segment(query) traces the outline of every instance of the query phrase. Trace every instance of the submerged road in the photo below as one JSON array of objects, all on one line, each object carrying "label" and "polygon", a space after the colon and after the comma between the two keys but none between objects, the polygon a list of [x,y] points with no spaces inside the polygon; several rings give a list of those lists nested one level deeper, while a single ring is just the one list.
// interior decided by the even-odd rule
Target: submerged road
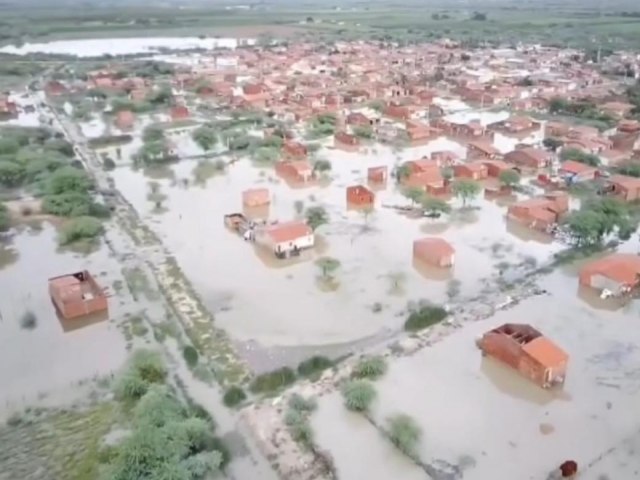
[{"label": "submerged road", "polygon": [[[225,473],[228,480],[277,480],[278,477],[267,460],[259,450],[252,435],[240,420],[240,415],[224,406],[222,402],[222,391],[217,385],[213,386],[195,379],[176,346],[168,343],[162,345],[173,362],[173,373],[178,376],[190,396],[207,410],[215,420],[217,425],[216,433],[226,439],[234,458]],[[149,265],[153,262],[162,262],[166,256],[166,251],[160,241],[141,247],[134,242],[130,235],[119,226],[118,217],[137,217],[137,214],[118,192],[113,198],[116,203],[113,222],[107,236],[115,235],[114,241],[106,240],[110,248],[128,267],[140,269],[157,286],[159,282]],[[113,190],[112,183],[97,156],[88,146],[88,142],[78,125],[63,115],[58,114],[52,106],[45,102],[46,108],[42,109],[41,100],[29,94],[46,120],[52,119],[54,123],[53,127],[61,131],[73,146],[87,171],[95,180],[99,191]],[[165,311],[176,311],[167,304],[168,300],[163,298]]]}]

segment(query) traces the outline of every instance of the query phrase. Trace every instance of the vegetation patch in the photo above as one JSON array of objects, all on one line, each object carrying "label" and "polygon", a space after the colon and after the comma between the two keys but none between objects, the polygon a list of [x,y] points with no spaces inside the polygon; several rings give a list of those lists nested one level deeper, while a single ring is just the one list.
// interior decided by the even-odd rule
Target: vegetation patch
[{"label": "vegetation patch", "polygon": [[315,356],[303,361],[298,365],[297,370],[298,374],[303,377],[312,378],[319,378],[320,374],[325,370],[333,366],[334,363],[328,358],[323,356]]},{"label": "vegetation patch", "polygon": [[296,379],[296,373],[290,368],[284,367],[277,370],[256,376],[251,383],[250,388],[251,392],[258,394],[259,393],[271,393],[279,390],[294,383]]},{"label": "vegetation patch", "polygon": [[434,325],[440,322],[446,318],[448,314],[445,309],[439,306],[423,305],[412,311],[406,321],[404,326],[405,330],[412,332],[419,331]]},{"label": "vegetation patch", "polygon": [[378,395],[373,385],[367,380],[358,379],[348,381],[343,385],[341,390],[346,408],[353,411],[360,412],[364,412],[368,411],[371,405]]},{"label": "vegetation patch", "polygon": [[382,377],[386,373],[388,366],[386,360],[381,356],[365,356],[359,360],[357,364],[354,367],[352,373],[353,377],[361,379],[377,380]]},{"label": "vegetation patch", "polygon": [[223,397],[223,403],[228,407],[232,408],[237,406],[246,400],[247,396],[242,388],[234,385],[227,389]]}]

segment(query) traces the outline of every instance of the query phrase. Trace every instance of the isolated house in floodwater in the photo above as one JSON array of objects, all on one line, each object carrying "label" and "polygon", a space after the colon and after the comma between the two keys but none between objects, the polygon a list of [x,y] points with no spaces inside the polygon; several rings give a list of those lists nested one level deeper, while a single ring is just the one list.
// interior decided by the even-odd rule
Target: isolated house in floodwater
[{"label": "isolated house in floodwater", "polygon": [[53,302],[61,316],[67,319],[71,319],[81,317],[90,314],[109,310],[106,295],[89,272],[87,270],[71,274],[50,278],[48,282],[49,286],[49,293]]},{"label": "isolated house in floodwater", "polygon": [[453,266],[454,262],[455,250],[446,240],[434,237],[427,237],[413,241],[413,258],[431,266],[446,268]]},{"label": "isolated house in floodwater", "polygon": [[626,293],[640,285],[640,256],[633,254],[616,253],[593,261],[585,265],[581,270],[579,274],[579,284],[602,291],[606,289],[616,295],[620,295]]},{"label": "isolated house in floodwater", "polygon": [[272,224],[260,229],[256,230],[256,242],[272,250],[277,257],[282,258],[299,253],[301,250],[313,247],[315,243],[314,233],[310,226],[302,221],[291,221],[282,223]]},{"label": "isolated house in floodwater", "polygon": [[255,207],[267,205],[270,203],[270,191],[266,188],[255,188],[253,189],[249,189],[242,192],[242,201],[244,206],[249,207]]},{"label": "isolated house in floodwater", "polygon": [[543,388],[548,388],[556,384],[564,384],[568,360],[568,355],[560,348],[534,328],[526,324],[515,324],[507,323],[484,334],[477,343],[483,354],[494,358],[516,370],[522,375]]},{"label": "isolated house in floodwater", "polygon": [[369,206],[373,206],[375,199],[375,194],[371,191],[365,187],[361,185],[351,186],[346,188],[346,194],[347,204],[353,206],[365,207]]}]

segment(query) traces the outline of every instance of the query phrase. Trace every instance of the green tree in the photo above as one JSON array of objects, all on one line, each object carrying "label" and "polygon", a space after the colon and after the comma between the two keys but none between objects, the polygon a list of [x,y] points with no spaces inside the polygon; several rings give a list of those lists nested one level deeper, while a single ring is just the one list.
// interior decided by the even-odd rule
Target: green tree
[{"label": "green tree", "polygon": [[426,214],[447,214],[451,212],[451,206],[444,200],[428,196],[424,196],[420,202],[423,209]]},{"label": "green tree", "polygon": [[87,216],[75,218],[61,228],[59,241],[61,245],[68,245],[80,240],[93,240],[100,236],[104,231],[102,223],[95,218]]},{"label": "green tree", "polygon": [[549,150],[553,151],[554,152],[564,145],[563,141],[559,139],[551,137],[543,139],[543,145]]},{"label": "green tree", "polygon": [[369,126],[357,126],[352,129],[354,130],[353,131],[354,135],[360,138],[365,139],[371,139],[374,137],[374,133],[373,129]]},{"label": "green tree", "polygon": [[217,141],[217,132],[211,126],[203,125],[193,131],[192,136],[193,140],[205,151],[209,151],[216,145]]},{"label": "green tree", "polygon": [[333,273],[337,271],[341,264],[337,259],[330,257],[321,257],[316,260],[316,265],[320,268],[322,272],[322,276],[326,279],[331,278]]},{"label": "green tree", "polygon": [[409,200],[410,200],[413,205],[421,203],[424,197],[425,197],[425,193],[423,189],[415,187],[409,187],[402,190],[402,194]]},{"label": "green tree", "polygon": [[417,451],[422,435],[421,429],[415,420],[406,414],[399,414],[391,416],[387,419],[388,433],[391,442],[404,454],[412,458],[417,458]]},{"label": "green tree", "polygon": [[314,230],[325,224],[329,222],[329,217],[327,212],[325,208],[321,206],[314,206],[312,207],[308,207],[305,213],[305,217],[308,225]]},{"label": "green tree", "polygon": [[350,380],[344,384],[341,390],[344,400],[345,406],[350,410],[360,412],[367,412],[377,395],[376,391],[372,384],[365,380],[357,379],[359,380]]},{"label": "green tree", "polygon": [[508,187],[514,187],[520,183],[520,175],[516,170],[510,169],[511,170],[506,170],[500,173],[499,178],[502,185]]},{"label": "green tree", "polygon": [[9,155],[17,153],[21,146],[19,141],[17,138],[7,137],[0,137],[0,155]]},{"label": "green tree", "polygon": [[280,157],[280,153],[278,149],[274,147],[262,146],[255,150],[254,154],[254,158],[258,163],[267,164],[272,164],[278,161]]},{"label": "green tree", "polygon": [[5,160],[0,160],[0,185],[11,188],[16,187],[21,185],[26,176],[25,167],[21,164]]},{"label": "green tree", "polygon": [[319,159],[315,161],[313,165],[313,170],[315,174],[315,172],[319,172],[321,173],[331,171],[332,167],[331,161],[323,159]]},{"label": "green tree", "polygon": [[225,393],[223,397],[223,403],[228,407],[234,407],[238,405],[246,400],[247,396],[242,388],[234,385],[228,388]]},{"label": "green tree", "polygon": [[165,137],[164,130],[156,126],[150,125],[144,129],[142,137],[145,143],[154,142],[159,142],[164,141]]},{"label": "green tree", "polygon": [[460,179],[453,182],[452,187],[452,191],[454,195],[462,200],[464,206],[466,206],[468,201],[476,197],[480,193],[481,189],[480,184],[474,180],[468,179]]},{"label": "green tree", "polygon": [[92,185],[91,181],[84,170],[76,168],[70,166],[66,166],[59,169],[52,173],[47,184],[47,194],[54,195],[74,192],[86,194]]},{"label": "green tree", "polygon": [[329,358],[322,356],[316,355],[311,357],[308,359],[301,362],[298,366],[297,371],[300,376],[305,377],[314,377],[335,364]]},{"label": "green tree", "polygon": [[93,203],[88,194],[72,191],[54,195],[46,195],[43,200],[42,205],[42,212],[50,214],[65,217],[78,217],[90,215]]},{"label": "green tree", "polygon": [[284,367],[273,371],[262,374],[255,377],[249,388],[254,393],[264,393],[273,392],[292,384],[296,378],[295,372],[290,368]]},{"label": "green tree", "polygon": [[405,164],[398,166],[395,172],[396,180],[399,182],[401,182],[407,178],[411,175],[411,167],[407,164],[405,162]]},{"label": "green tree", "polygon": [[8,230],[10,226],[10,215],[8,209],[4,204],[0,203],[0,232],[3,232]]}]

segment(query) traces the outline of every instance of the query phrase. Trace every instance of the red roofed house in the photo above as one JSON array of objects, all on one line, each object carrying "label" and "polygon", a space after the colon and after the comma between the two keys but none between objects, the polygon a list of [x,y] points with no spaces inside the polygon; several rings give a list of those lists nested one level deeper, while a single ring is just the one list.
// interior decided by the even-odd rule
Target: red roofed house
[{"label": "red roofed house", "polygon": [[423,189],[426,193],[435,194],[447,193],[447,186],[443,177],[438,167],[433,167],[430,169],[421,171],[410,175],[402,180],[405,186]]},{"label": "red roofed house", "polygon": [[547,231],[559,221],[561,215],[565,213],[569,210],[569,198],[567,194],[563,192],[554,192],[541,197],[524,200],[509,206],[507,214],[508,218],[522,223],[530,228],[543,231]]},{"label": "red roofed house", "polygon": [[437,151],[431,153],[430,158],[432,161],[437,162],[438,166],[443,167],[447,166],[451,166],[460,161],[460,157],[455,152],[449,151]]},{"label": "red roofed house", "polygon": [[13,116],[17,115],[18,111],[16,103],[9,100],[8,96],[0,96],[0,115],[5,116]]},{"label": "red roofed house", "polygon": [[357,147],[360,143],[358,138],[354,135],[343,132],[337,132],[334,136],[334,145],[337,147],[346,147],[350,148]]},{"label": "red roofed house", "polygon": [[362,113],[358,112],[353,112],[347,115],[346,122],[348,125],[368,127],[371,126],[373,122],[367,117]]},{"label": "red roofed house", "polygon": [[290,159],[306,159],[308,152],[307,147],[300,143],[294,141],[286,140],[285,141],[282,147],[282,152],[285,158]]},{"label": "red roofed house", "polygon": [[60,82],[55,80],[51,80],[46,84],[44,89],[47,96],[56,96],[63,95],[67,90],[65,86]]},{"label": "red roofed house", "polygon": [[50,278],[48,282],[49,286],[49,293],[53,302],[61,316],[67,319],[72,319],[99,312],[108,311],[107,296],[87,270],[79,272],[62,276]]},{"label": "red roofed house", "polygon": [[513,169],[513,167],[505,162],[501,160],[490,160],[481,162],[486,166],[489,178],[490,177],[498,178],[502,172]]},{"label": "red roofed house", "polygon": [[506,130],[512,133],[519,133],[530,130],[540,128],[541,124],[527,117],[513,116],[504,121],[504,126]]},{"label": "red roofed house", "polygon": [[488,171],[486,166],[480,161],[475,161],[470,163],[454,165],[453,170],[455,178],[465,178],[475,180],[480,180],[488,178]]},{"label": "red roofed house", "polygon": [[135,117],[132,111],[126,110],[121,110],[116,115],[115,124],[118,129],[123,130],[129,130],[133,128],[135,121]]},{"label": "red roofed house", "polygon": [[186,106],[182,105],[178,105],[173,107],[170,109],[170,115],[172,120],[174,121],[183,120],[189,118],[190,114],[188,109]]},{"label": "red roofed house", "polygon": [[313,247],[315,242],[314,233],[310,226],[301,221],[291,221],[289,222],[279,223],[267,226],[256,231],[256,242],[272,250],[277,257],[283,258],[296,253],[304,249]]},{"label": "red roofed house", "polygon": [[242,192],[242,201],[244,206],[249,207],[255,207],[262,206],[270,204],[270,194],[269,189],[265,188],[256,188],[252,189],[249,189]]},{"label": "red roofed house", "polygon": [[445,268],[453,266],[455,257],[455,250],[448,242],[443,239],[435,237],[427,237],[413,241],[413,258],[429,265],[439,267]]},{"label": "red roofed house", "polygon": [[640,132],[640,122],[637,120],[623,119],[618,123],[617,127],[617,131],[621,133],[635,133]]},{"label": "red roofed house", "polygon": [[409,108],[410,107],[394,105],[390,105],[385,107],[383,111],[384,115],[392,118],[398,120],[409,120],[411,116],[411,112]]},{"label": "red roofed house", "polygon": [[484,355],[488,355],[518,371],[522,375],[543,388],[549,388],[556,384],[563,384],[565,380],[568,360],[568,356],[565,352],[530,325],[522,324],[505,324],[484,334],[478,342],[479,347]]},{"label": "red roofed house", "polygon": [[475,142],[468,142],[468,153],[470,158],[475,158],[494,159],[500,156],[500,151],[487,142],[482,142],[479,141]]},{"label": "red roofed house", "polygon": [[561,164],[558,173],[560,177],[564,178],[567,182],[572,183],[594,180],[597,173],[597,168],[572,160],[567,160]]},{"label": "red roofed house", "polygon": [[383,183],[387,181],[388,175],[388,170],[387,166],[379,166],[377,167],[371,167],[368,169],[367,176],[368,181],[374,183]]},{"label": "red roofed house", "polygon": [[581,285],[597,289],[601,291],[605,289],[611,291],[614,295],[618,295],[626,293],[640,284],[640,256],[633,254],[628,254],[616,253],[596,260],[585,265],[581,270],[579,276],[579,281]]},{"label": "red roofed house", "polygon": [[532,147],[526,147],[524,148],[519,148],[506,154],[504,158],[505,161],[520,167],[535,169],[543,168],[549,166],[552,161],[552,154],[545,150]]},{"label": "red roofed house", "polygon": [[439,168],[439,164],[435,161],[424,157],[422,159],[416,160],[408,161],[403,164],[403,168],[406,168],[410,175],[424,172],[431,171],[435,168]]},{"label": "red roofed house", "polygon": [[622,175],[614,175],[609,178],[607,183],[611,193],[623,200],[629,202],[635,201],[640,199],[640,178]]},{"label": "red roofed house", "polygon": [[365,187],[361,185],[347,187],[346,192],[347,205],[358,206],[373,206],[375,199],[375,194]]},{"label": "red roofed house", "polygon": [[312,165],[306,160],[299,160],[295,161],[280,161],[275,164],[275,169],[278,174],[288,179],[303,182],[309,181],[313,176],[314,174]]}]

